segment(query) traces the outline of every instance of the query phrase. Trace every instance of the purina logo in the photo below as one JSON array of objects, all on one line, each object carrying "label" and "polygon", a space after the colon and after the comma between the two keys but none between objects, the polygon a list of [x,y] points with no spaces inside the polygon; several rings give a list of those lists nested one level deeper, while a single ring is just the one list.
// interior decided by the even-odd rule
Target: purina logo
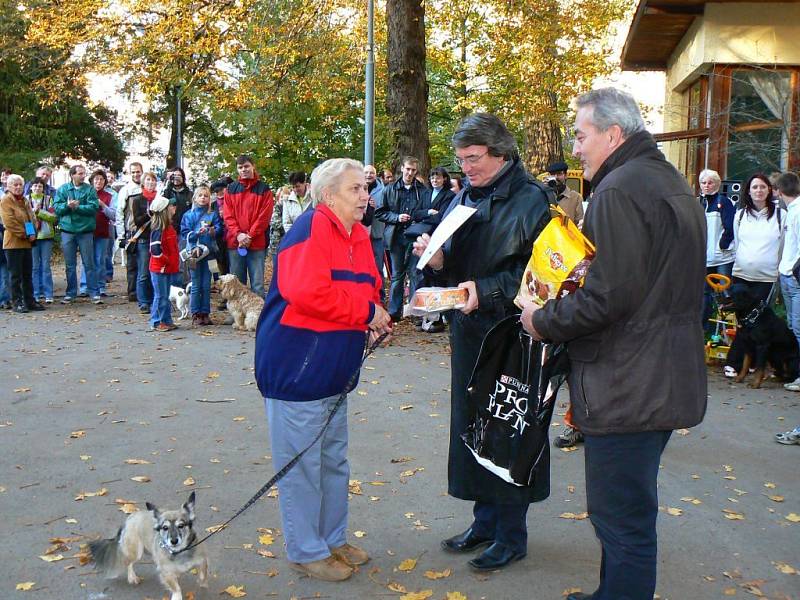
[{"label": "purina logo", "polygon": [[545,254],[549,257],[550,265],[553,270],[558,270],[568,272],[566,265],[564,263],[562,254],[551,249],[547,247]]}]

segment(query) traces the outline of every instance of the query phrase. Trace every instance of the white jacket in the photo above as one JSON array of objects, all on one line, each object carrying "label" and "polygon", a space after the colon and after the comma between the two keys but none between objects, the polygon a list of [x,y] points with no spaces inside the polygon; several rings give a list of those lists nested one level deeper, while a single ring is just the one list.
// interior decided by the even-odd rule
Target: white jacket
[{"label": "white jacket", "polygon": [[732,275],[748,281],[772,283],[778,279],[778,267],[780,260],[784,235],[786,228],[786,211],[776,206],[772,218],[767,218],[768,213],[766,207],[754,215],[749,214],[745,209],[738,209],[734,221],[734,237],[736,245],[736,255]]},{"label": "white jacket", "polygon": [[288,233],[292,225],[306,209],[310,203],[310,199],[307,193],[302,202],[297,198],[296,194],[293,190],[289,196],[285,197],[282,202],[283,206],[282,211],[282,223],[285,233]]},{"label": "white jacket", "polygon": [[131,181],[124,185],[117,194],[115,227],[117,239],[124,239],[126,231],[135,231],[132,212],[128,206],[128,197],[141,193],[141,186]]}]

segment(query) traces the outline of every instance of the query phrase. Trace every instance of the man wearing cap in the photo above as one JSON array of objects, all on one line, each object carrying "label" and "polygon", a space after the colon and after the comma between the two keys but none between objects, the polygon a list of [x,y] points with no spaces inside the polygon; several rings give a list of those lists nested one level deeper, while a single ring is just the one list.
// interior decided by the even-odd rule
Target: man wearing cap
[{"label": "man wearing cap", "polygon": [[555,188],[559,206],[573,221],[578,227],[582,224],[584,212],[583,209],[583,199],[579,193],[568,187],[566,183],[568,166],[565,162],[561,161],[550,164],[546,171],[552,176],[548,179],[548,184]]}]

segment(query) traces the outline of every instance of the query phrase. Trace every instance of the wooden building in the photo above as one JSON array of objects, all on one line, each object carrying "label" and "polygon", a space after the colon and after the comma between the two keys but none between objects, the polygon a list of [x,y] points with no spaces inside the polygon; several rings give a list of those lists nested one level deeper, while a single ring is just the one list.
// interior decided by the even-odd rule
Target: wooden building
[{"label": "wooden building", "polygon": [[656,136],[667,156],[695,187],[698,172],[706,167],[718,171],[724,180],[741,182],[754,173],[800,169],[799,113],[800,109],[800,2],[772,2],[729,0],[710,2],[698,0],[640,0],[622,54],[622,68],[629,71],[660,70],[666,73],[664,132]]}]

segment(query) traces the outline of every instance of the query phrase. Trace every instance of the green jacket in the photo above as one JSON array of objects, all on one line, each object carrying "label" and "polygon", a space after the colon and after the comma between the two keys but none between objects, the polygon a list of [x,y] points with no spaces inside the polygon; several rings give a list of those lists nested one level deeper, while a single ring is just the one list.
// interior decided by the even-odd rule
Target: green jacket
[{"label": "green jacket", "polygon": [[[99,202],[94,188],[86,182],[77,188],[71,181],[59,187],[57,191],[54,206],[56,215],[59,219],[59,226],[62,231],[73,234],[94,232],[96,225],[96,214],[99,208]],[[67,202],[76,198],[79,202],[78,207],[74,209],[68,208]]]},{"label": "green jacket", "polygon": [[55,227],[58,221],[53,204],[53,198],[49,195],[45,193],[41,199],[34,199],[32,195],[28,195],[27,199],[33,208],[38,206],[38,210],[33,211],[38,221],[37,240],[43,240],[54,239],[55,235]]}]

